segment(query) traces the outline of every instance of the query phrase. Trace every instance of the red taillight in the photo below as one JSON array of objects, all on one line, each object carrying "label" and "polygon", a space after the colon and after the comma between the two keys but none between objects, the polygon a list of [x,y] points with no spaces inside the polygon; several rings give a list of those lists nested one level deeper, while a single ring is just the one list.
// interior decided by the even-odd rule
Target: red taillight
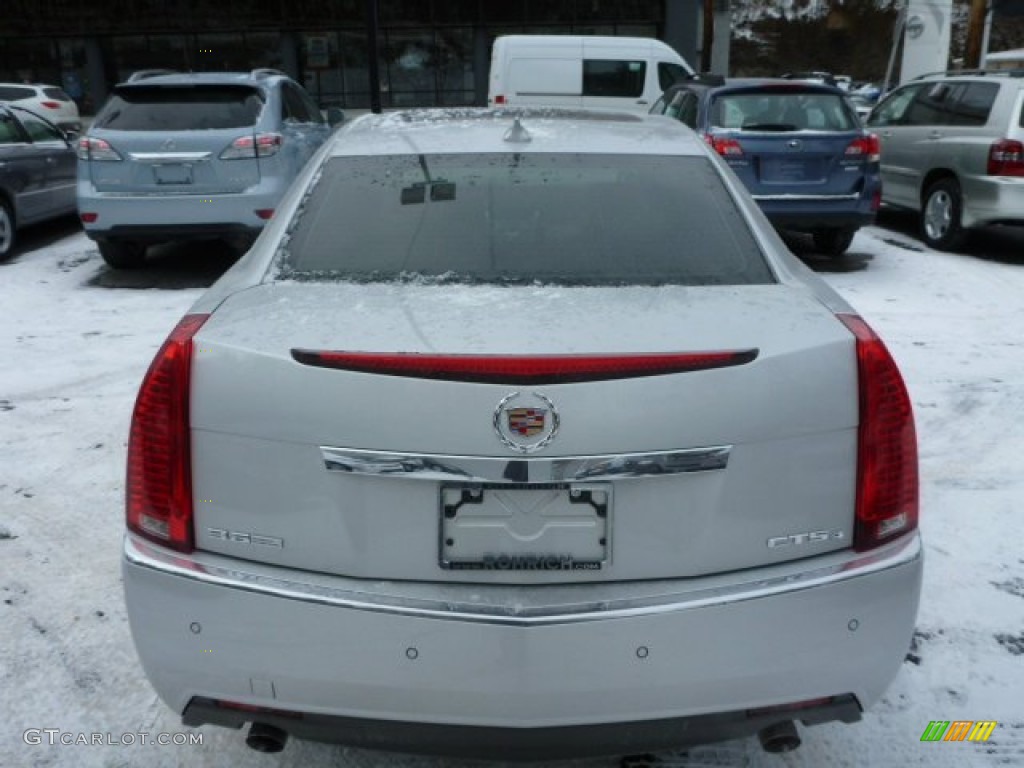
[{"label": "red taillight", "polygon": [[881,207],[882,198],[882,194],[881,187],[875,190],[872,196],[871,205],[871,211],[875,212],[879,211]]},{"label": "red taillight", "polygon": [[87,161],[121,161],[122,159],[118,152],[106,141],[102,139],[84,137],[79,139],[77,146],[77,154],[79,159]]},{"label": "red taillight", "polygon": [[98,219],[98,213],[94,212],[80,212],[80,218],[83,223],[95,223]]},{"label": "red taillight", "polygon": [[59,102],[51,101],[43,101],[39,103],[44,107],[51,109],[57,109],[61,108],[61,104]]},{"label": "red taillight", "polygon": [[706,142],[719,154],[725,157],[738,157],[744,154],[742,146],[738,140],[730,138],[718,137],[711,134],[705,134],[704,137]]},{"label": "red taillight", "polygon": [[298,362],[308,365],[383,375],[480,383],[529,384],[533,385],[600,381],[651,376],[711,369],[745,364],[755,359],[758,353],[757,349],[692,353],[656,353],[633,355],[457,355],[320,351],[293,349],[292,356]]},{"label": "red taillight", "polygon": [[191,552],[193,547],[193,511],[191,473],[189,404],[193,338],[209,315],[187,315],[177,325],[158,352],[143,381],[135,404],[129,437],[126,488],[126,521],[129,529],[151,540],[183,552]]},{"label": "red taillight", "polygon": [[277,153],[283,147],[284,139],[282,135],[274,133],[263,133],[259,134],[243,136],[236,139],[218,156],[223,160],[248,159],[268,157]]},{"label": "red taillight", "polygon": [[275,209],[256,209],[255,213],[260,219],[265,220],[269,220],[273,215]]},{"label": "red taillight", "polygon": [[1024,144],[1014,140],[1002,139],[993,143],[990,148],[987,166],[987,175],[1004,176],[1019,177],[1024,176]]},{"label": "red taillight", "polygon": [[869,550],[917,528],[919,503],[917,441],[912,408],[908,392],[896,364],[881,340],[860,316],[840,314],[839,318],[855,336],[858,366],[860,421],[858,437],[857,491],[854,548],[858,551]]},{"label": "red taillight", "polygon": [[875,163],[880,161],[880,142],[878,136],[874,134],[868,134],[868,135],[854,139],[848,146],[845,151],[846,157],[862,157],[870,163]]},{"label": "red taillight", "polygon": [[498,105],[502,105],[506,103],[506,97],[502,94],[497,94],[494,99],[494,104]]}]

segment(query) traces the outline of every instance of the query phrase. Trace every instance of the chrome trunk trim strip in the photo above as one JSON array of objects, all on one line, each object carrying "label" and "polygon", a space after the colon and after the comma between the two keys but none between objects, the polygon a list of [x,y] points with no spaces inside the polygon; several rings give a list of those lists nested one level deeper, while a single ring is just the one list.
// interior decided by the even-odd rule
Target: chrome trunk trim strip
[{"label": "chrome trunk trim strip", "polygon": [[[723,605],[826,586],[917,563],[924,556],[920,537],[916,532],[862,555],[846,550],[814,559],[813,565],[804,560],[729,574],[652,582],[611,582],[568,585],[516,586],[379,581],[301,572],[287,568],[262,565],[202,552],[186,555],[159,547],[129,532],[124,539],[124,563],[134,566],[211,585],[314,604],[420,618],[507,625],[534,626],[603,621],[616,618],[663,614]],[[702,582],[711,585],[695,588],[692,584]]]},{"label": "chrome trunk trim strip", "polygon": [[724,446],[661,452],[592,456],[540,458],[507,458],[396,453],[320,446],[326,470],[356,474],[419,480],[494,483],[540,483],[613,480],[720,470],[726,468],[732,446]]},{"label": "chrome trunk trim strip", "polygon": [[812,195],[790,194],[771,195],[757,194],[752,195],[753,199],[757,201],[817,201],[821,202],[838,201],[856,201],[861,197],[860,193],[854,193],[843,195]]}]

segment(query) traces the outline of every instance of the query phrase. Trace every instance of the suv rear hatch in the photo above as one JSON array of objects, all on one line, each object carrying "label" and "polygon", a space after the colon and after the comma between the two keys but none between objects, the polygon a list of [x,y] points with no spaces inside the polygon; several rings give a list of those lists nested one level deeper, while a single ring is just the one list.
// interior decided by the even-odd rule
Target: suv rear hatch
[{"label": "suv rear hatch", "polygon": [[743,91],[728,91],[713,98],[709,123],[710,141],[754,196],[843,196],[860,194],[864,188],[864,174],[871,159],[867,138],[841,95],[796,84]]},{"label": "suv rear hatch", "polygon": [[121,84],[96,119],[88,139],[105,141],[120,160],[107,152],[88,163],[90,179],[99,192],[142,195],[149,194],[205,195],[242,192],[260,182],[260,168],[256,150],[255,128],[265,101],[259,89],[244,85],[222,84]]}]

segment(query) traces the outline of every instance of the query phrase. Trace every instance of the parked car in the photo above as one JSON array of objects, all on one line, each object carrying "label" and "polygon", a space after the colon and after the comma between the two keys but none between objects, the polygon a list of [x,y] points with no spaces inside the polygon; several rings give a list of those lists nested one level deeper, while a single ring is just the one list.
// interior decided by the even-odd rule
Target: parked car
[{"label": "parked car", "polygon": [[15,105],[26,109],[54,124],[66,132],[75,133],[79,132],[82,126],[77,104],[62,88],[53,85],[14,83],[0,83],[0,101]]},{"label": "parked car", "polygon": [[822,84],[776,80],[735,79],[719,83],[694,82],[673,86],[656,103],[650,113],[672,116],[699,132],[737,174],[773,224],[780,229],[811,233],[816,249],[827,256],[839,256],[847,250],[858,228],[873,222],[880,203],[881,188],[877,137],[865,131],[842,90]]},{"label": "parked car", "polygon": [[689,64],[673,49],[662,41],[653,38],[575,35],[508,35],[498,37],[493,44],[489,79],[488,106],[558,106],[625,110],[644,114],[663,91],[675,83],[690,79],[695,74]]},{"label": "parked car", "polygon": [[187,725],[250,726],[249,746],[275,752],[290,735],[386,749],[521,759],[634,752],[759,733],[766,748],[779,752],[800,743],[794,722],[857,721],[900,669],[913,631],[921,577],[916,446],[911,405],[895,363],[866,322],[791,254],[731,172],[706,144],[678,123],[628,114],[545,110],[442,110],[365,116],[337,132],[295,183],[254,248],[190,309],[158,353],[137,395],[128,449],[123,579],[133,639],[151,684]]},{"label": "parked car", "polygon": [[130,268],[142,265],[148,244],[202,238],[223,238],[245,251],[271,217],[285,190],[332,130],[309,95],[295,82],[276,70],[260,69],[247,73],[164,73],[160,70],[143,72],[118,86],[78,145],[78,206],[86,234],[97,243],[102,256],[112,268]]},{"label": "parked car", "polygon": [[19,228],[75,213],[75,153],[66,134],[54,125],[22,107],[0,105],[0,261],[13,254]]},{"label": "parked car", "polygon": [[1023,224],[1024,216],[1024,81],[1013,72],[989,72],[924,76],[895,90],[875,107],[866,124],[880,135],[884,204],[918,212],[921,236],[927,245],[944,250],[961,249],[973,228],[994,224]]}]

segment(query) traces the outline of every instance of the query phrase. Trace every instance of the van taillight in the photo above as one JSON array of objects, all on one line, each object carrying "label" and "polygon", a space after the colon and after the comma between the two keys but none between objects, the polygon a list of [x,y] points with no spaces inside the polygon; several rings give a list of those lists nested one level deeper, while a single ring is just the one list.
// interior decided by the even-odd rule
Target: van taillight
[{"label": "van taillight", "polygon": [[994,176],[1006,176],[1019,177],[1024,176],[1024,144],[1014,140],[1002,139],[993,143],[990,148],[987,166],[987,174]]},{"label": "van taillight", "polygon": [[494,104],[498,105],[502,105],[506,103],[506,99],[503,94],[499,94],[494,97]]},{"label": "van taillight", "polygon": [[144,378],[135,403],[129,437],[126,486],[126,521],[128,529],[155,542],[183,552],[191,552],[193,548],[193,517],[190,440],[190,378],[194,336],[207,319],[209,315],[187,315],[178,324],[161,347]]},{"label": "van taillight", "polygon": [[855,336],[858,367],[860,420],[858,436],[858,459],[854,546],[857,551],[869,550],[918,527],[919,505],[917,441],[912,408],[908,392],[896,364],[881,340],[860,316],[841,313],[838,317]]}]

